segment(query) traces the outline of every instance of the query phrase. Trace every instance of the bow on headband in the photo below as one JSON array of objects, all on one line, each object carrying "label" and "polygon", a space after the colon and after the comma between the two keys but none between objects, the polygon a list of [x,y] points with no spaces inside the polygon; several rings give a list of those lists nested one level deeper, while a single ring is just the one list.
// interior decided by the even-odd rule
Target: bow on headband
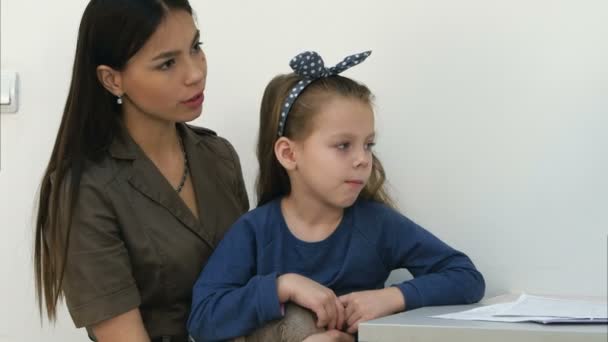
[{"label": "bow on headband", "polygon": [[323,59],[315,51],[307,51],[299,54],[290,61],[290,66],[296,74],[302,79],[293,87],[284,101],[279,122],[278,135],[282,136],[284,132],[285,123],[289,112],[294,102],[304,89],[315,80],[325,77],[336,75],[364,61],[371,53],[371,50],[362,53],[351,55],[345,58],[341,62],[334,66],[329,68],[325,67]]}]

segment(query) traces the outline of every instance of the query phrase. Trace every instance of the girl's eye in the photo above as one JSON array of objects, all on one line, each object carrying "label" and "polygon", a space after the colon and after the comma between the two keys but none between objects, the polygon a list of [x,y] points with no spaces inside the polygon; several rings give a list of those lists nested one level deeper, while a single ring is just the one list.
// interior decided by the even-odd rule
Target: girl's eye
[{"label": "girl's eye", "polygon": [[344,150],[348,149],[348,148],[350,145],[350,143],[342,143],[335,146],[340,150]]},{"label": "girl's eye", "polygon": [[369,150],[373,149],[373,148],[376,144],[375,142],[371,142],[366,144],[366,149]]},{"label": "girl's eye", "polygon": [[159,66],[159,69],[162,70],[167,70],[171,68],[175,63],[175,61],[174,59],[170,59],[168,60]]}]

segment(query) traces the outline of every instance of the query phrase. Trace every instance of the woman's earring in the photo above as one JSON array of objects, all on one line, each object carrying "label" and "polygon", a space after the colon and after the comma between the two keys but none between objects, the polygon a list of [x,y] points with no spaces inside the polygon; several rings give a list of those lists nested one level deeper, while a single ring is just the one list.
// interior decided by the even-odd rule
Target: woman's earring
[{"label": "woman's earring", "polygon": [[120,96],[117,96],[117,98],[116,103],[120,105],[123,103],[122,96],[118,95]]}]

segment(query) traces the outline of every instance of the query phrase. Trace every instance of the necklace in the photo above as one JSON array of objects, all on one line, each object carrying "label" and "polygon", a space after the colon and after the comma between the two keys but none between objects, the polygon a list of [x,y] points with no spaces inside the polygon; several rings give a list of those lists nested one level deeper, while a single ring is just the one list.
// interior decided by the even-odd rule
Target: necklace
[{"label": "necklace", "polygon": [[184,162],[184,171],[179,185],[177,189],[176,188],[177,193],[180,193],[185,184],[189,171],[188,162],[186,153],[181,136],[178,133],[178,138],[181,149],[183,154]]}]

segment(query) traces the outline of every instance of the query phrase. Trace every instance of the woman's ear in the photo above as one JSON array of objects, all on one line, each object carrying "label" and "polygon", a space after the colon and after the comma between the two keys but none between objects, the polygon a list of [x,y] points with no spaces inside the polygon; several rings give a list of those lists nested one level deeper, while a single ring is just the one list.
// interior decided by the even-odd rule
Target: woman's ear
[{"label": "woman's ear", "polygon": [[281,137],[274,143],[274,152],[277,159],[282,166],[288,171],[294,171],[297,167],[295,152],[295,142],[285,137]]},{"label": "woman's ear", "polygon": [[122,76],[120,72],[108,66],[104,65],[99,65],[96,70],[97,72],[97,76],[99,81],[108,91],[116,96],[122,96],[124,93],[122,82]]}]

